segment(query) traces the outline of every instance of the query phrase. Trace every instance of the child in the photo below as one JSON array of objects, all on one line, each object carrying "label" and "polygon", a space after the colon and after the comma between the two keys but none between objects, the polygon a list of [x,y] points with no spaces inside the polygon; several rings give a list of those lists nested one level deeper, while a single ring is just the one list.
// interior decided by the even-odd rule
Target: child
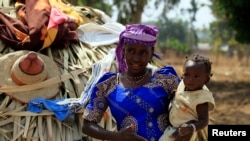
[{"label": "child", "polygon": [[210,79],[212,75],[211,70],[211,62],[206,58],[199,55],[195,55],[190,58],[186,58],[186,60],[183,69],[183,73],[182,80],[179,85],[172,103],[169,115],[171,125],[166,128],[164,133],[159,141],[170,141],[174,140],[177,141],[181,137],[186,141],[207,140],[207,126],[209,122],[209,112],[215,108],[215,104],[213,96],[206,86]]}]

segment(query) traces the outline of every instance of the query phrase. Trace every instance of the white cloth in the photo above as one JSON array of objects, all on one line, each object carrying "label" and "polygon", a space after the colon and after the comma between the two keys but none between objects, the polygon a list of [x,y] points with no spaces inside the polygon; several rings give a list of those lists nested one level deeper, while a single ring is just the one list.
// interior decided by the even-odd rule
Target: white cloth
[{"label": "white cloth", "polygon": [[84,106],[88,101],[89,100],[92,88],[94,85],[105,72],[106,74],[106,69],[110,69],[113,61],[115,58],[115,50],[114,48],[109,51],[109,52],[104,58],[94,64],[93,63],[92,70],[92,74],[88,81],[84,90],[79,98],[71,98],[63,100],[64,101],[57,102],[57,104],[62,105],[69,105],[69,106],[77,104]]},{"label": "white cloth", "polygon": [[117,22],[109,22],[102,25],[101,25],[94,23],[87,23],[79,26],[77,30],[79,38],[79,40],[88,44],[94,47],[99,46],[105,45],[109,45],[115,43],[117,43],[119,40],[119,36],[122,31],[125,30],[125,26]]},{"label": "white cloth", "polygon": [[105,45],[109,45],[115,43],[117,43],[119,40],[119,36],[121,32],[125,30],[125,26],[115,21],[102,11],[98,9],[94,9],[95,12],[100,14],[103,22],[106,23],[101,25],[96,23],[87,23],[79,26],[77,30],[79,38],[79,40],[88,44],[91,46],[95,47]]}]

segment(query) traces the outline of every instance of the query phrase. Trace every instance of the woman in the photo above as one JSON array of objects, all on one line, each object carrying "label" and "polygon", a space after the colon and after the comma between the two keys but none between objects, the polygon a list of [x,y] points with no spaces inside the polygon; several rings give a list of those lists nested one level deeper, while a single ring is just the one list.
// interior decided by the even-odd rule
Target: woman
[{"label": "woman", "polygon": [[[119,42],[116,49],[116,59],[118,67],[118,73],[111,72],[105,73],[99,80],[93,88],[89,103],[87,105],[83,115],[84,120],[84,124],[82,129],[83,133],[98,139],[117,141],[158,141],[168,124],[168,106],[170,102],[169,98],[172,91],[176,89],[180,80],[176,72],[173,67],[168,66],[158,69],[153,69],[148,67],[154,54],[154,47],[157,40],[156,36],[158,31],[157,27],[151,25],[134,24],[130,25],[127,25],[125,30],[120,35]],[[116,121],[117,125],[117,132],[109,131],[101,127],[97,124],[101,119],[105,111],[108,107],[110,108],[112,115]]]}]

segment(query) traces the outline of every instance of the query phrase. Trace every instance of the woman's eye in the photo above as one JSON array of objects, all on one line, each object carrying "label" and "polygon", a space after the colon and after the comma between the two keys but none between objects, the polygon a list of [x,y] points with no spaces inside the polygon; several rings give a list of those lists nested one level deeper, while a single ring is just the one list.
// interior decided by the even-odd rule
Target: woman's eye
[{"label": "woman's eye", "polygon": [[134,51],[130,49],[126,51],[130,52],[128,53],[133,53]]},{"label": "woman's eye", "polygon": [[147,55],[149,53],[147,51],[143,51],[139,54],[143,55]]}]

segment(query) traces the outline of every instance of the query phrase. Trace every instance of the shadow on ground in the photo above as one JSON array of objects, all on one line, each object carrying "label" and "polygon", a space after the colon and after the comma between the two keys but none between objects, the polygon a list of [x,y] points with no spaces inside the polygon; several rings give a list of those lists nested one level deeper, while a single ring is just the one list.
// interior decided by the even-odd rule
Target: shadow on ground
[{"label": "shadow on ground", "polygon": [[213,119],[213,123],[216,124],[250,124],[250,82],[236,82],[220,81],[218,82],[212,81],[206,86],[213,92],[216,104],[216,108],[211,114],[211,118]]}]

